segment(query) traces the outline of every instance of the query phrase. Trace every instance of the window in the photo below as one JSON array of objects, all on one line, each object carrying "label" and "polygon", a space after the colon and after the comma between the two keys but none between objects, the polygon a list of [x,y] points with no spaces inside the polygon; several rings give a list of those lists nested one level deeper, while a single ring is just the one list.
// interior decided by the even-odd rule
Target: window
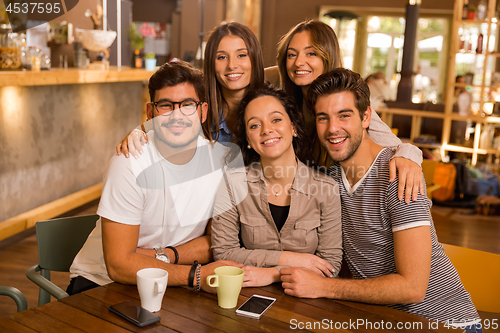
[{"label": "window", "polygon": [[[344,66],[357,71],[364,77],[377,72],[382,72],[390,86],[393,100],[395,99],[400,78],[404,41],[405,20],[404,13],[397,13],[393,15],[373,15],[373,13],[362,13],[355,10],[351,12],[339,11],[333,6],[323,6],[319,13],[322,20],[333,28],[337,34],[344,62]],[[448,30],[449,18],[421,17],[418,22],[417,43],[414,66],[413,102],[420,102],[431,101],[435,103],[440,101],[445,89],[446,79],[446,55],[442,52],[448,50],[444,47],[448,42]],[[343,13],[349,13],[350,15],[339,15]]]},{"label": "window", "polygon": [[358,20],[356,16],[346,12],[332,12],[323,16],[323,22],[330,25],[334,30],[336,32],[342,57],[344,67],[353,70],[356,38],[356,33],[358,26]]}]

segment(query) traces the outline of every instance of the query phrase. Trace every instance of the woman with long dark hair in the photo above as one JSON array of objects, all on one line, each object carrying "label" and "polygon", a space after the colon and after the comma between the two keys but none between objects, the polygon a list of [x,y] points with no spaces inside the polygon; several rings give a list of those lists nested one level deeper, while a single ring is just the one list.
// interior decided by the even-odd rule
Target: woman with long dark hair
[{"label": "woman with long dark hair", "polygon": [[303,118],[293,98],[283,91],[272,88],[264,88],[253,91],[249,91],[238,109],[236,130],[234,140],[242,154],[246,168],[233,169],[226,172],[226,182],[221,185],[215,200],[212,227],[212,248],[215,260],[228,259],[245,265],[244,287],[261,286],[280,281],[280,266],[297,266],[309,268],[323,276],[336,276],[340,270],[342,255],[340,200],[337,183],[330,177],[305,165],[310,159],[310,144],[303,125]]}]

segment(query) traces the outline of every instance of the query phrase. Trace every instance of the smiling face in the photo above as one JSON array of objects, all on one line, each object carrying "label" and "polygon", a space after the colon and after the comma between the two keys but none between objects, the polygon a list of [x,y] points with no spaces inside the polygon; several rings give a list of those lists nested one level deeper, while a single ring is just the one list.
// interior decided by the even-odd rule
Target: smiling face
[{"label": "smiling face", "polygon": [[[158,145],[169,149],[173,148],[176,149],[188,147],[196,145],[196,141],[201,132],[201,123],[205,121],[208,107],[207,103],[203,103],[198,107],[196,112],[189,116],[182,115],[176,103],[174,111],[168,115],[160,115],[154,105],[147,103],[148,118],[153,118],[155,137]],[[156,91],[155,98],[155,102],[179,102],[187,100],[199,101],[199,98],[193,85],[186,82],[173,86],[168,86]]]},{"label": "smiling face", "polygon": [[287,73],[292,82],[299,86],[308,86],[320,75],[324,72],[324,63],[322,58],[318,56],[312,45],[309,31],[301,31],[303,32],[296,33],[291,40],[287,50],[286,61],[286,65]]},{"label": "smiling face", "polygon": [[295,128],[290,119],[285,109],[279,100],[271,96],[263,96],[253,100],[247,105],[244,118],[247,141],[256,152],[260,155],[261,160],[272,160],[284,156],[289,157],[295,155],[292,143],[293,139],[293,133],[295,133]]},{"label": "smiling face", "polygon": [[355,153],[362,142],[365,129],[368,128],[371,113],[367,110],[364,114],[363,119],[360,118],[360,113],[355,104],[354,93],[345,91],[339,93],[335,93],[318,97],[315,108],[317,133],[321,143],[327,150],[331,158],[337,162],[344,162],[350,159]]},{"label": "smiling face", "polygon": [[247,47],[243,39],[239,37],[231,35],[228,35],[221,39],[216,52],[215,69],[217,79],[223,90],[236,91],[246,89],[250,83],[252,73],[251,72],[251,63]]}]

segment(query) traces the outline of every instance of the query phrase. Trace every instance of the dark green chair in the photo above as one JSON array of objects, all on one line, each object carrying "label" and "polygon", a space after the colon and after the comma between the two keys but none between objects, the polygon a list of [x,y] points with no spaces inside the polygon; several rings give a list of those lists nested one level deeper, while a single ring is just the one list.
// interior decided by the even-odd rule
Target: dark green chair
[{"label": "dark green chair", "polygon": [[51,295],[58,299],[70,296],[66,292],[50,281],[50,271],[68,272],[74,258],[83,246],[89,235],[94,228],[99,217],[98,215],[89,215],[87,216],[67,217],[44,221],[40,221],[35,224],[37,238],[38,248],[39,263],[31,267],[26,271],[26,275],[29,279],[40,287],[38,305],[42,305],[50,302]]},{"label": "dark green chair", "polygon": [[17,306],[17,310],[18,312],[23,311],[27,309],[27,302],[25,297],[21,291],[20,291],[16,288],[8,286],[0,286],[0,295],[3,295],[11,297],[15,302]]}]

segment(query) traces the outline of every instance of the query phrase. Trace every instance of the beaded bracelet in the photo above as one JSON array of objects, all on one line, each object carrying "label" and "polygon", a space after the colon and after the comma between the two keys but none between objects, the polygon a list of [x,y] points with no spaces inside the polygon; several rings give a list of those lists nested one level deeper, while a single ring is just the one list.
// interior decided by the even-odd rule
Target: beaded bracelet
[{"label": "beaded bracelet", "polygon": [[194,281],[196,269],[198,265],[198,261],[195,260],[191,268],[188,281],[188,286],[191,288],[195,287],[194,286]]},{"label": "beaded bracelet", "polygon": [[179,260],[179,256],[178,251],[174,248],[176,247],[170,246],[165,247],[169,249],[170,249],[174,252],[175,258],[174,264],[177,264]]},{"label": "beaded bracelet", "polygon": [[201,264],[198,264],[196,270],[196,274],[197,284],[196,291],[200,291],[201,289]]}]

